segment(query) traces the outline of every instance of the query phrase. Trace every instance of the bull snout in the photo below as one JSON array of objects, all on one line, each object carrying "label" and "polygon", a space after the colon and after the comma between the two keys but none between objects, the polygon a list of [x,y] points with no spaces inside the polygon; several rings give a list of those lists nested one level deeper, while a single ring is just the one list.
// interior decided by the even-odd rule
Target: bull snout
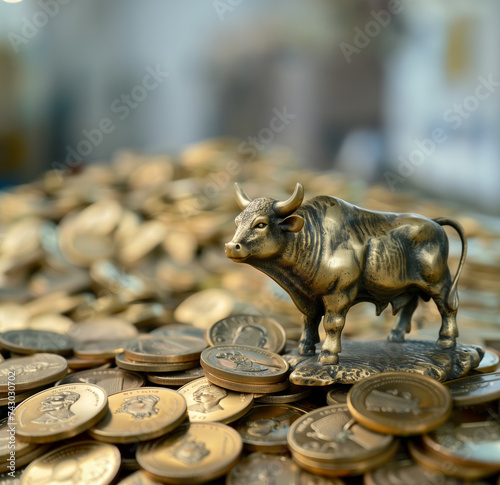
[{"label": "bull snout", "polygon": [[227,257],[236,261],[245,259],[249,256],[249,252],[242,244],[231,241],[231,242],[225,244],[225,253]]}]

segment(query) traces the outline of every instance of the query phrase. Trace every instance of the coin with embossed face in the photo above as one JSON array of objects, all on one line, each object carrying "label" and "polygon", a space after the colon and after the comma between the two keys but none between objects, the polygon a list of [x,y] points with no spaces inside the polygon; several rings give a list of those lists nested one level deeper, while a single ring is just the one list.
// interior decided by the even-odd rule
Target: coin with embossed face
[{"label": "coin with embossed face", "polygon": [[458,406],[465,406],[479,404],[489,402],[500,398],[500,372],[496,372],[490,374],[470,376],[450,381],[445,384],[451,394],[454,404]]},{"label": "coin with embossed face", "polygon": [[238,461],[242,451],[242,443],[240,435],[233,429],[223,423],[197,423],[182,425],[168,435],[153,441],[149,441],[140,445],[137,452],[137,459],[142,468],[153,478],[168,483],[184,483],[195,484],[204,483],[226,474]]},{"label": "coin with embossed face", "polygon": [[105,391],[97,385],[83,384],[67,384],[42,391],[27,399],[17,406],[15,410],[15,418],[17,422],[16,433],[20,440],[36,443],[46,443],[68,438],[75,436],[91,427],[103,417],[107,408],[107,396]]},{"label": "coin with embossed face", "polygon": [[152,439],[165,434],[174,429],[187,417],[186,399],[174,390],[154,387],[144,387],[139,389],[119,392],[108,397],[109,409],[102,420],[89,430],[89,434],[97,440],[114,443],[127,443]]},{"label": "coin with embossed face", "polygon": [[10,359],[0,363],[0,392],[8,392],[9,384],[15,384],[16,392],[25,391],[46,385],[56,381],[66,375],[68,366],[66,359],[58,355],[45,353],[41,353],[25,357]]},{"label": "coin with embossed face", "polygon": [[53,353],[63,355],[67,355],[71,353],[72,349],[72,345],[69,338],[65,335],[53,332],[38,330],[24,329],[22,330],[12,330],[0,334],[0,347],[18,354],[32,354],[42,352]]},{"label": "coin with embossed face", "polygon": [[252,453],[240,461],[230,472],[227,477],[226,485],[259,485],[267,483],[275,485],[344,485],[345,482],[336,478],[329,478],[318,475],[314,475],[301,468],[291,459],[287,456],[272,455],[260,453]]},{"label": "coin with embossed face", "polygon": [[361,424],[369,429],[380,432],[397,435],[405,435],[420,434],[437,428],[447,420],[451,413],[452,409],[450,393],[444,385],[429,377],[416,374],[401,372],[388,372],[371,376],[360,381],[351,388],[348,395],[347,405],[354,418]]},{"label": "coin with embossed face", "polygon": [[53,484],[78,485],[82,484],[105,485],[112,483],[120,467],[120,454],[116,446],[92,441],[81,441],[60,446],[37,459],[28,466],[22,478],[22,483],[28,485]]},{"label": "coin with embossed face", "polygon": [[291,426],[287,438],[289,447],[291,451],[309,459],[327,463],[346,463],[373,458],[388,449],[395,441],[391,435],[384,435],[368,430],[356,422],[345,403],[320,408],[298,418]]},{"label": "coin with embossed face", "polygon": [[288,363],[279,355],[265,350],[252,347],[237,345],[219,345],[205,349],[202,353],[200,361],[202,367],[211,374],[225,379],[252,384],[267,383],[273,383],[281,381],[286,378],[289,368]]},{"label": "coin with embossed face", "polygon": [[261,348],[272,352],[281,353],[285,346],[286,340],[286,334],[283,328],[277,321],[271,318],[257,315],[233,315],[214,323],[206,332],[206,338],[211,346],[226,344],[231,344],[242,345]]},{"label": "coin with embossed face", "polygon": [[133,341],[126,345],[125,350],[125,358],[141,362],[161,362],[174,363],[192,361],[199,359],[202,350],[207,347],[206,341],[195,337],[185,336],[172,336],[168,337],[152,337],[140,338]]},{"label": "coin with embossed face", "polygon": [[251,408],[254,399],[253,394],[233,392],[212,384],[205,378],[200,378],[178,389],[179,394],[185,397],[188,407],[189,418],[191,422],[203,421],[208,422],[216,422],[229,423],[235,421],[241,417]]},{"label": "coin with embossed face", "polygon": [[283,404],[281,405],[260,405],[253,407],[251,411],[238,422],[236,429],[241,434],[245,449],[252,451],[259,451],[269,453],[278,453],[288,451],[287,440],[287,435],[291,425],[300,417],[305,414],[305,410],[292,406]]},{"label": "coin with embossed face", "polygon": [[94,369],[77,372],[71,374],[58,381],[55,385],[59,385],[75,383],[85,383],[97,385],[101,387],[106,391],[108,395],[124,390],[139,388],[145,385],[145,378],[140,374],[130,371],[126,371],[122,369],[112,368],[114,369]]}]

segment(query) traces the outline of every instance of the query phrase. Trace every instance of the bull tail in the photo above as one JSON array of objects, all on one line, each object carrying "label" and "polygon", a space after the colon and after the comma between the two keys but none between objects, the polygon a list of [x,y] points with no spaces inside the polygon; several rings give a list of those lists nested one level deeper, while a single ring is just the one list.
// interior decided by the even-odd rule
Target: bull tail
[{"label": "bull tail", "polygon": [[462,244],[462,250],[460,259],[457,271],[451,285],[448,295],[448,302],[451,307],[456,310],[458,307],[458,297],[457,290],[458,280],[461,274],[465,261],[467,250],[467,238],[464,230],[461,224],[456,220],[452,218],[448,217],[439,217],[439,218],[432,219],[441,226],[447,225],[451,227],[456,230],[460,237]]}]

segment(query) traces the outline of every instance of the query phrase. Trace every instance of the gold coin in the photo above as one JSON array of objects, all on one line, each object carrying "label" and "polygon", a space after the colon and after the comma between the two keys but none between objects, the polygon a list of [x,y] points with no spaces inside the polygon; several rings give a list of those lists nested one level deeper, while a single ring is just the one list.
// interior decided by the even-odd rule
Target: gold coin
[{"label": "gold coin", "polygon": [[442,456],[434,454],[431,450],[423,447],[422,444],[416,441],[408,441],[408,450],[412,458],[423,467],[446,476],[455,477],[464,480],[474,480],[485,477],[495,472],[488,468],[484,467],[477,468],[470,466],[465,466],[449,461],[444,460]]},{"label": "gold coin", "polygon": [[441,472],[434,472],[424,467],[417,463],[405,454],[403,455],[399,454],[394,459],[378,468],[364,475],[364,485],[431,485],[435,484],[446,485],[463,485],[463,482],[449,477],[444,476]]},{"label": "gold coin", "polygon": [[261,405],[253,407],[251,411],[238,422],[236,429],[241,435],[245,449],[252,451],[259,451],[267,453],[279,453],[288,451],[287,438],[287,434],[292,424],[300,417],[305,414],[304,410],[297,407],[282,404],[284,405]]},{"label": "gold coin", "polygon": [[69,318],[59,314],[53,313],[46,313],[39,315],[35,316],[29,319],[27,323],[27,328],[34,330],[39,330],[50,331],[62,334],[66,334],[74,325],[74,322]]},{"label": "gold coin", "polygon": [[473,370],[478,372],[487,373],[492,372],[496,370],[498,366],[500,361],[500,357],[498,353],[493,349],[485,348],[484,351],[484,355],[478,366]]},{"label": "gold coin", "polygon": [[271,318],[257,315],[232,315],[213,324],[206,332],[206,336],[208,343],[212,346],[224,344],[231,344],[242,345],[261,348],[277,353],[281,353],[285,347],[286,339],[285,329],[275,320]]},{"label": "gold coin", "polygon": [[31,389],[27,391],[20,392],[14,391],[15,396],[9,396],[9,392],[0,394],[0,406],[8,406],[10,402],[19,403],[23,401],[29,397],[45,389],[46,386],[42,386],[34,389]]},{"label": "gold coin", "polygon": [[177,392],[169,389],[153,387],[143,387],[143,388],[119,392],[108,397],[108,410],[103,419],[87,432],[93,437],[100,441],[115,443],[127,443],[152,439],[163,435],[176,428],[187,416],[186,400]]},{"label": "gold coin", "polygon": [[464,466],[491,468],[495,471],[500,471],[500,422],[491,419],[490,415],[486,413],[482,414],[475,412],[471,415],[464,412],[454,414],[452,418],[442,426],[428,434],[422,436],[422,444],[436,455],[442,456],[443,460],[452,461]]},{"label": "gold coin", "polygon": [[140,374],[130,371],[126,371],[122,369],[114,368],[112,369],[94,369],[76,372],[66,376],[55,384],[57,386],[66,384],[79,383],[94,384],[104,389],[108,395],[116,393],[120,391],[139,388],[145,385],[145,378]]},{"label": "gold coin", "polygon": [[286,404],[296,402],[305,398],[309,396],[312,392],[312,388],[304,386],[298,386],[294,384],[290,383],[289,388],[283,391],[274,394],[264,395],[258,397],[254,395],[256,402],[262,404]]},{"label": "gold coin", "polygon": [[22,478],[23,485],[60,484],[60,483],[77,485],[81,484],[106,485],[111,483],[117,474],[120,466],[120,454],[116,446],[92,441],[81,441],[60,446],[32,462],[26,469]]},{"label": "gold coin", "polygon": [[316,461],[292,451],[292,457],[299,465],[310,472],[331,477],[358,475],[362,474],[379,467],[390,461],[396,453],[399,447],[399,442],[396,440],[385,450],[373,457],[352,462],[324,462]]},{"label": "gold coin", "polygon": [[272,455],[260,453],[252,453],[243,459],[231,470],[226,479],[226,485],[259,485],[266,480],[274,485],[307,485],[345,485],[345,482],[337,478],[332,478],[322,477],[316,474],[311,474],[298,466],[292,459],[287,456]]},{"label": "gold coin", "polygon": [[89,384],[67,384],[42,391],[27,399],[17,406],[15,410],[15,418],[17,422],[16,432],[21,440],[36,443],[47,443],[72,437],[90,428],[102,418],[106,412],[107,406],[107,394],[101,387]]},{"label": "gold coin", "polygon": [[68,366],[66,359],[58,355],[45,353],[41,353],[25,357],[10,359],[0,363],[0,392],[8,392],[10,387],[15,387],[15,392],[31,390],[56,381],[66,375]]},{"label": "gold coin", "polygon": [[[50,444],[46,444],[44,445],[32,445],[24,454],[20,455],[17,454],[17,446],[16,444],[15,466],[17,471],[26,465],[30,463],[35,459],[47,452],[50,448]],[[9,454],[9,457],[6,457],[0,464],[0,473],[6,472],[7,470],[11,470],[10,465],[9,459],[13,456]],[[3,483],[0,479],[0,484],[4,485]]]},{"label": "gold coin", "polygon": [[8,420],[10,418],[6,417],[0,420],[0,472],[3,472],[7,470],[7,459],[11,456],[11,451],[15,454],[16,460],[37,447],[37,445],[24,442],[17,439],[15,435],[16,427],[16,423],[14,419]]},{"label": "gold coin", "polygon": [[329,390],[326,397],[327,403],[328,405],[341,404],[347,404],[347,397],[348,393],[352,387],[352,385],[335,384],[332,389]]},{"label": "gold coin", "polygon": [[158,485],[162,483],[151,479],[147,475],[143,470],[139,470],[118,482],[117,485]]},{"label": "gold coin", "polygon": [[252,394],[232,392],[212,384],[205,378],[201,378],[181,387],[178,391],[186,400],[188,407],[188,414],[191,422],[213,422],[230,423],[242,417],[252,406],[254,398]]},{"label": "gold coin", "polygon": [[281,381],[287,377],[289,369],[289,365],[280,355],[261,349],[251,347],[236,345],[218,345],[204,350],[201,355],[200,363],[203,368],[211,374],[222,378],[239,382],[252,384],[267,383],[273,383]]},{"label": "gold coin", "polygon": [[69,338],[65,335],[54,332],[26,329],[20,330],[11,330],[0,334],[0,347],[19,354],[31,354],[43,352],[64,355],[70,354],[72,350],[72,345]]},{"label": "gold coin", "polygon": [[379,455],[389,448],[395,441],[392,436],[379,434],[365,428],[356,422],[345,404],[338,404],[317,409],[299,418],[292,424],[288,433],[287,439],[290,450],[306,458],[320,462],[340,464],[370,459]]},{"label": "gold coin", "polygon": [[126,345],[125,352],[126,359],[142,362],[162,362],[175,363],[191,361],[199,359],[201,353],[207,346],[206,341],[195,337],[183,336],[157,337],[153,337],[139,338]]},{"label": "gold coin", "polygon": [[92,368],[101,367],[105,365],[110,365],[114,361],[111,359],[91,359],[87,358],[83,359],[75,357],[67,358],[68,368],[71,370],[75,370],[88,369]]},{"label": "gold coin", "polygon": [[349,390],[347,405],[354,418],[369,429],[379,432],[404,436],[424,433],[437,428],[447,420],[452,410],[451,397],[447,388],[443,385],[430,377],[402,372],[388,372],[368,377],[357,383]]},{"label": "gold coin", "polygon": [[138,335],[138,330],[131,324],[121,319],[113,317],[108,317],[86,322],[77,323],[68,334],[70,338],[75,344],[107,340],[115,341],[118,335],[122,339],[135,339]]},{"label": "gold coin", "polygon": [[199,366],[199,360],[189,362],[173,363],[152,363],[142,362],[126,359],[124,353],[116,355],[115,359],[116,365],[121,368],[128,370],[144,372],[175,372],[190,369]]},{"label": "gold coin", "polygon": [[232,294],[227,291],[220,289],[207,289],[194,294],[185,299],[177,308],[174,313],[175,320],[181,323],[188,323],[200,328],[207,328],[215,322],[230,315],[234,307],[235,303]]},{"label": "gold coin", "polygon": [[273,394],[284,390],[289,387],[289,381],[285,380],[275,383],[271,383],[255,384],[232,381],[211,374],[205,370],[205,376],[211,383],[223,388],[238,392],[264,395],[265,394]]},{"label": "gold coin", "polygon": [[490,374],[470,376],[450,381],[448,381],[445,385],[450,391],[454,404],[458,406],[466,406],[480,404],[496,400],[500,397],[500,372],[496,372]]},{"label": "gold coin", "polygon": [[163,482],[172,483],[184,483],[195,484],[204,483],[224,475],[237,463],[242,451],[242,443],[240,435],[233,429],[222,423],[192,423],[182,425],[166,437],[144,443],[139,446],[137,453],[137,459],[142,468],[153,478]]},{"label": "gold coin", "polygon": [[157,328],[153,330],[148,334],[151,336],[158,336],[162,337],[179,336],[189,336],[196,337],[203,340],[205,334],[205,330],[186,324],[169,324]]},{"label": "gold coin", "polygon": [[202,377],[204,377],[204,372],[202,367],[198,366],[188,370],[168,373],[148,373],[146,377],[150,382],[161,385],[170,386],[182,386]]},{"label": "gold coin", "polygon": [[73,350],[74,354],[77,358],[94,360],[97,359],[113,359],[118,354],[124,352],[126,346],[132,339],[118,339],[116,340],[93,341],[76,344]]}]

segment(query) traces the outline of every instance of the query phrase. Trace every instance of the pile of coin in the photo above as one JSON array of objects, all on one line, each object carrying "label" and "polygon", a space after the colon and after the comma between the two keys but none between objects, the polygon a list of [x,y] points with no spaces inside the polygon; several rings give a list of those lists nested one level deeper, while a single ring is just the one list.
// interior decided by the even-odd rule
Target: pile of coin
[{"label": "pile of coin", "polygon": [[[463,479],[495,484],[498,479],[500,377],[498,373],[500,294],[500,225],[495,218],[483,218],[408,194],[393,193],[380,186],[366,186],[339,174],[319,174],[298,170],[290,153],[276,148],[248,162],[238,152],[238,141],[226,139],[202,142],[177,156],[152,157],[122,151],[110,164],[95,164],[68,175],[51,170],[41,180],[0,193],[0,419],[0,483],[68,483],[111,484],[197,483],[260,484],[264,483],[377,484],[460,484]],[[459,325],[463,341],[490,347],[477,371],[443,387],[424,384],[420,376],[375,376],[354,386],[302,387],[289,384],[287,363],[282,356],[295,348],[302,329],[300,314],[288,296],[271,279],[248,266],[235,264],[224,257],[223,244],[231,239],[238,210],[232,194],[232,176],[223,176],[229,163],[238,164],[238,176],[251,196],[287,197],[297,181],[304,183],[308,197],[328,193],[369,209],[421,213],[430,217],[450,215],[460,219],[469,236],[469,254],[460,283]],[[385,338],[394,318],[388,311],[376,318],[371,304],[354,306],[349,313],[343,337],[364,340]],[[413,319],[419,336],[436,338],[440,317],[433,303],[420,304]],[[450,257],[452,273],[460,254],[460,240],[450,231]]]}]

